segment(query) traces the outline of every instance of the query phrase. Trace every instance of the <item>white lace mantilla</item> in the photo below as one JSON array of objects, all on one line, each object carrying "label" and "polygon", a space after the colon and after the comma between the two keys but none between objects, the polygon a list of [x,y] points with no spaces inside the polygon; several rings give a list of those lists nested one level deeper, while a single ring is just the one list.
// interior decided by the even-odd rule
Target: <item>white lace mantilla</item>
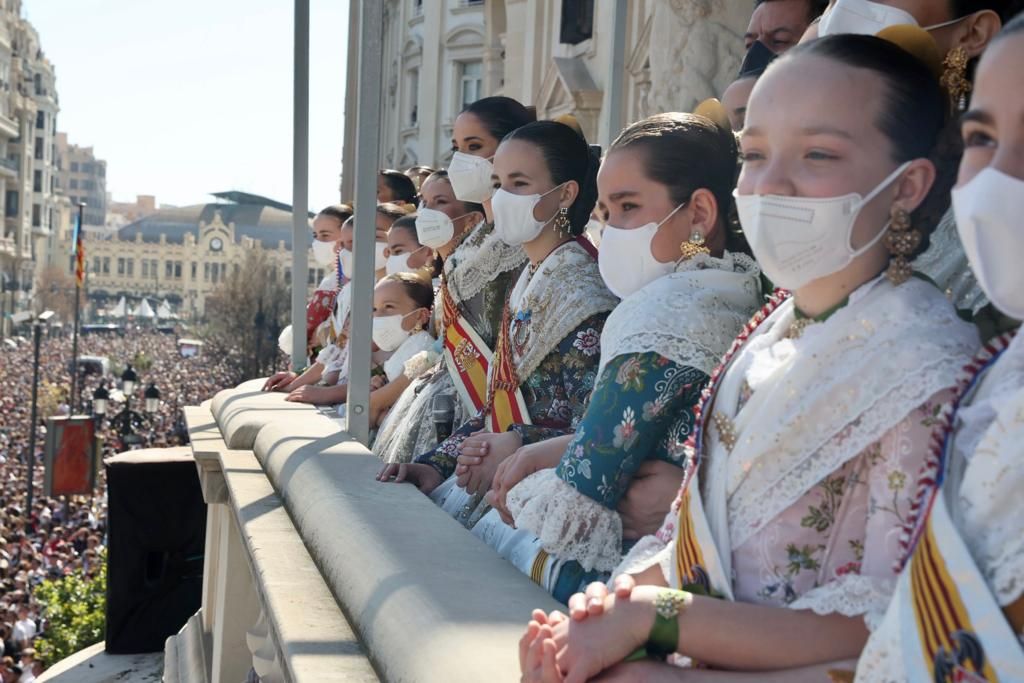
[{"label": "white lace mantilla", "polygon": [[930,236],[930,245],[927,251],[914,260],[913,267],[933,280],[947,295],[958,309],[976,312],[988,303],[987,297],[979,286],[967,259],[956,226],[953,210],[950,208],[943,217],[935,230]]},{"label": "white lace mantilla", "polygon": [[434,347],[435,341],[431,335],[423,330],[409,336],[383,365],[384,372],[389,382],[393,382],[403,374],[406,363],[419,354],[426,352]]},{"label": "white lace mantilla", "polygon": [[959,410],[950,476],[945,491],[953,520],[998,603],[1005,607],[1019,599],[1024,592],[1024,452],[1024,336],[1018,334],[996,363],[988,371],[971,404]]},{"label": "white lace mantilla", "polygon": [[721,259],[703,255],[681,262],[674,273],[660,278],[623,300],[609,317],[601,337],[601,358],[598,377],[605,365],[617,356],[653,352],[679,365],[692,367],[710,375],[736,335],[760,305],[759,267],[746,255],[726,252]]},{"label": "white lace mantilla", "polygon": [[[705,497],[708,520],[724,563],[730,564],[731,549],[743,544],[827,476],[868,447],[935,394],[948,387],[979,346],[976,328],[960,320],[950,303],[931,285],[915,278],[897,287],[882,276],[853,292],[848,303],[822,323],[809,325],[797,340],[784,337],[794,321],[794,301],[779,306],[737,354],[717,390],[713,410],[732,422],[737,436],[734,448],[725,448],[716,428],[708,428],[705,443],[708,476]],[[743,392],[753,393],[737,414]]]},{"label": "white lace mantilla", "polygon": [[881,621],[891,599],[896,583],[895,579],[886,579],[851,573],[808,591],[786,607],[795,610],[810,610],[819,615],[839,614],[850,617],[857,617],[863,615],[869,630],[874,630]]},{"label": "white lace mantilla", "polygon": [[[527,322],[517,327],[513,320],[512,331],[513,361],[520,379],[525,380],[565,337],[590,317],[614,309],[618,301],[607,288],[600,274],[597,261],[577,242],[571,241],[560,246],[547,256],[533,275],[524,269],[510,295],[509,304],[513,317],[526,316]],[[521,354],[517,351],[520,346],[525,351]]]},{"label": "white lace mantilla", "polygon": [[444,266],[445,279],[449,292],[457,304],[468,301],[478,294],[500,274],[521,267],[528,259],[520,246],[511,246],[502,241],[497,235],[492,225],[481,221],[445,261]]},{"label": "white lace mantilla", "polygon": [[507,508],[516,521],[517,528],[530,530],[536,535],[545,551],[554,557],[576,559],[585,570],[611,571],[621,562],[621,519],[616,511],[607,508],[590,498],[583,496],[559,477],[555,469],[543,469],[525,478],[507,494]]}]

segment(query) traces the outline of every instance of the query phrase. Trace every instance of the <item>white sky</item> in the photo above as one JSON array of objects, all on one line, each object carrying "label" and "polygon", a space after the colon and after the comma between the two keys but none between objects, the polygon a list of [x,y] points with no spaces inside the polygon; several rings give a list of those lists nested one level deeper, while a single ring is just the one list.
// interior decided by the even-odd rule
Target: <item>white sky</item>
[{"label": "white sky", "polygon": [[[43,51],[55,65],[60,106],[58,126],[75,145],[94,146],[98,157],[108,162],[107,190],[118,200],[133,200],[136,194],[155,194],[159,203],[180,205],[210,202],[209,192],[234,189],[262,194],[291,204],[293,2],[284,0],[24,0],[24,14],[38,30]],[[312,211],[338,201],[347,34],[348,0],[311,0],[310,207]]]}]

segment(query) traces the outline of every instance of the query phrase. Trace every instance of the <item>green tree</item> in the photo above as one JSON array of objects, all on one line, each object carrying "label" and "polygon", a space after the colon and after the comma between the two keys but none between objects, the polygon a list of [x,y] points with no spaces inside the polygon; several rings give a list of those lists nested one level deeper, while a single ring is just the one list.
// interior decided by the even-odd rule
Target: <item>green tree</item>
[{"label": "green tree", "polygon": [[45,633],[35,640],[34,646],[41,657],[51,664],[103,640],[105,632],[105,602],[107,575],[105,553],[98,556],[99,569],[91,579],[81,569],[59,579],[43,581],[34,591],[34,595],[43,608],[43,613],[48,623]]}]

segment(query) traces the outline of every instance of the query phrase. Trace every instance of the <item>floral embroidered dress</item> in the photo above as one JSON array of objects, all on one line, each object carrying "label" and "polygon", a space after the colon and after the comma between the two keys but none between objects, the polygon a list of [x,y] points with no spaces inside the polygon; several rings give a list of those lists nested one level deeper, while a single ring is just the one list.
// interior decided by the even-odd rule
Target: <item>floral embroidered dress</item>
[{"label": "floral embroidered dress", "polygon": [[[594,387],[599,358],[594,340],[600,336],[605,320],[618,301],[603,284],[595,258],[578,242],[572,241],[559,246],[540,264],[535,273],[524,271],[509,298],[509,335],[511,360],[519,380],[519,388],[530,422],[536,426],[568,431],[574,428]],[[447,480],[432,496],[439,504],[470,527],[487,510],[456,485],[453,477],[459,445],[470,434],[490,424],[488,411],[484,411],[460,427],[451,437],[434,449],[417,458],[416,462],[431,465]],[[491,372],[501,363],[495,357]]]},{"label": "floral embroidered dress", "polygon": [[[508,506],[518,528],[538,536],[545,552],[563,561],[578,561],[584,570],[612,571],[622,557],[621,522],[616,507],[643,461],[655,458],[681,465],[681,450],[673,446],[686,440],[692,430],[694,409],[710,374],[734,337],[760,304],[759,269],[746,255],[725,253],[722,258],[702,256],[680,263],[675,273],[660,278],[621,302],[612,314],[601,338],[601,362],[599,379],[583,417],[558,467],[530,475],[509,493]],[[524,441],[534,436],[524,429]]]},{"label": "floral embroidered dress", "polygon": [[[931,435],[955,374],[979,345],[976,329],[960,320],[942,292],[918,278],[896,287],[882,276],[853,292],[847,304],[821,322],[799,321],[792,299],[768,308],[734,344],[722,368],[715,372],[701,408],[697,436],[688,445],[688,474],[681,494],[658,534],[639,541],[617,571],[634,574],[658,564],[669,586],[682,587],[703,576],[712,591],[736,600],[866,618],[869,627],[877,623],[893,590],[901,532],[914,496],[913,483],[928,455]],[[696,555],[703,563],[689,564]]]},{"label": "floral embroidered dress", "polygon": [[[951,524],[931,529],[937,535],[947,532],[937,550],[948,554],[939,558],[948,568],[950,561],[972,561],[981,580],[974,581],[970,572],[950,572],[967,612],[958,627],[971,635],[973,652],[983,656],[948,662],[950,680],[1024,680],[1024,508],[1024,364],[1024,336],[995,340],[961,375],[962,398],[959,407],[946,421],[947,437],[936,441],[944,446],[934,466],[946,471],[941,490],[934,490],[935,472],[927,472],[922,489],[926,496],[941,496]],[[927,669],[937,665],[939,657],[925,658],[918,640],[909,578],[918,559],[916,544],[921,544],[917,531],[930,521],[924,517],[912,525],[908,538],[917,538],[910,565],[904,569],[895,597],[864,650],[857,665],[857,683],[900,683],[927,675]],[[947,632],[939,635],[948,652],[963,648],[968,641],[961,637],[958,644]],[[980,659],[993,669],[991,678],[975,677],[965,669],[969,662],[977,674]],[[939,501],[928,505],[923,498],[921,509],[935,516]],[[933,680],[942,680],[936,667]],[[989,609],[978,619],[987,602]]]},{"label": "floral embroidered dress", "polygon": [[[443,283],[465,319],[488,347],[493,350],[507,297],[526,259],[526,255],[520,247],[509,246],[499,239],[492,224],[479,223],[444,262]],[[427,370],[422,367],[425,358],[418,356],[407,362],[406,374],[419,377],[401,395],[382,424],[372,447],[374,453],[385,462],[409,462],[414,457],[436,446],[435,426],[431,416],[434,397],[443,394],[451,394],[455,407],[454,424],[460,425],[476,412],[473,408],[462,403],[458,396],[450,373],[444,360]],[[443,328],[438,337],[444,338]]]}]

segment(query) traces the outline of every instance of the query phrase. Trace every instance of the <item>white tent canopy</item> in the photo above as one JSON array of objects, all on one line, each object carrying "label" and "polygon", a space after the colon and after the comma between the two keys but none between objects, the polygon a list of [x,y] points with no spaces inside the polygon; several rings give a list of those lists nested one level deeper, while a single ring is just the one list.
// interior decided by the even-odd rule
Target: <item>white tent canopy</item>
[{"label": "white tent canopy", "polygon": [[147,299],[143,298],[140,303],[133,312],[133,316],[140,318],[154,318],[156,314],[154,312]]},{"label": "white tent canopy", "polygon": [[156,314],[159,319],[170,319],[176,317],[173,312],[168,301],[164,299],[157,308]]},{"label": "white tent canopy", "polygon": [[124,318],[128,313],[126,298],[122,296],[115,307],[110,313],[110,316],[114,318]]}]

